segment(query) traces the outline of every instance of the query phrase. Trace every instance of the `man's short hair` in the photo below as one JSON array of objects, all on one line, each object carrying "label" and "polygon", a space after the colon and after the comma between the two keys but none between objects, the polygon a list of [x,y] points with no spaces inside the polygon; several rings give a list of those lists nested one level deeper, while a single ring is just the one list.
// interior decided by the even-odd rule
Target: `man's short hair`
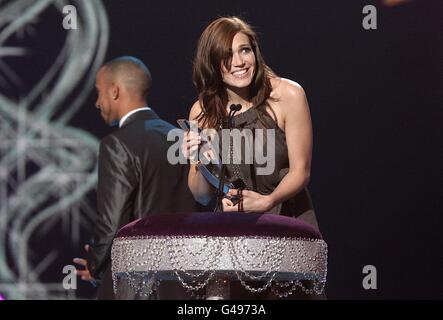
[{"label": "man's short hair", "polygon": [[120,82],[128,91],[131,95],[135,95],[146,100],[147,95],[152,83],[151,73],[147,67],[140,59],[130,56],[123,56],[112,60],[103,65],[102,69],[104,70],[107,81],[112,82]]}]

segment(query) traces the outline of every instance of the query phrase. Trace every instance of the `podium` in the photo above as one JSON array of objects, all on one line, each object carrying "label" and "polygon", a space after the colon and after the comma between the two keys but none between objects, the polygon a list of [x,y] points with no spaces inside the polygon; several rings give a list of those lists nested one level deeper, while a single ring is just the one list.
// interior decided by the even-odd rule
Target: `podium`
[{"label": "podium", "polygon": [[326,283],[327,267],[327,245],[318,230],[300,219],[271,214],[194,212],[194,213],[153,215],[132,222],[120,229],[114,240],[111,254],[114,291],[118,291],[120,282],[127,282],[139,295],[150,296],[162,280],[178,280],[183,287],[192,292],[205,290],[204,298],[212,300],[217,299],[229,299],[229,281],[240,281],[245,289],[256,293],[270,289],[279,297],[288,297],[299,287],[307,294],[322,294]]}]

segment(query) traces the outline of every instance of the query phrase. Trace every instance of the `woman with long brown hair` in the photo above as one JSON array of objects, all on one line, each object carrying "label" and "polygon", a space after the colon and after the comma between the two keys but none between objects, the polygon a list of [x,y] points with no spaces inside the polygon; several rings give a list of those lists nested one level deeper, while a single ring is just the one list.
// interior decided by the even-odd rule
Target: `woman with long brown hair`
[{"label": "woman with long brown hair", "polygon": [[[255,161],[251,164],[242,163],[238,164],[230,163],[226,164],[228,181],[240,179],[244,182],[246,188],[242,192],[242,202],[235,204],[228,197],[223,199],[223,211],[270,212],[301,218],[318,228],[314,211],[306,186],[309,182],[312,146],[312,128],[308,103],[303,88],[295,82],[277,76],[266,64],[259,48],[256,34],[250,25],[236,17],[223,17],[212,22],[204,31],[199,40],[193,67],[193,80],[199,94],[198,99],[192,106],[189,117],[189,121],[197,121],[199,127],[220,130],[223,121],[229,113],[231,104],[241,105],[241,109],[232,119],[233,127],[242,130],[260,130],[273,131],[274,140],[272,145],[275,156],[273,166],[274,170],[268,174],[256,174],[261,165]],[[189,175],[189,186],[196,200],[205,205],[214,195],[215,190],[205,179],[193,163]],[[191,131],[186,134],[182,148],[184,154],[187,158],[201,146],[202,141],[199,135]],[[230,190],[228,196],[238,195],[238,190]]]}]

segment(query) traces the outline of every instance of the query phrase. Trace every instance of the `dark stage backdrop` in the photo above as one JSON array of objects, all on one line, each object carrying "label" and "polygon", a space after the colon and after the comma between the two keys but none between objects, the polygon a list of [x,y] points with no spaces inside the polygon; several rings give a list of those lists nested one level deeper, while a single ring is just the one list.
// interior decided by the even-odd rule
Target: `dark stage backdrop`
[{"label": "dark stage backdrop", "polygon": [[[443,120],[443,3],[439,1],[407,1],[403,4],[389,6],[396,1],[323,1],[301,0],[260,2],[254,1],[166,1],[110,0],[106,1],[87,1],[97,7],[84,9],[80,1],[53,1],[60,6],[46,9],[34,25],[34,35],[29,32],[11,40],[10,48],[19,46],[22,40],[35,47],[34,55],[0,56],[0,61],[19,73],[21,83],[13,82],[0,65],[1,95],[9,98],[0,101],[2,116],[1,140],[20,139],[19,120],[12,121],[3,105],[20,115],[23,109],[18,101],[39,81],[41,74],[55,63],[59,48],[67,45],[64,39],[77,32],[66,52],[73,67],[65,71],[72,77],[84,63],[89,63],[77,81],[52,91],[41,90],[38,103],[46,105],[45,95],[60,95],[59,107],[47,117],[46,125],[57,133],[60,127],[74,128],[63,132],[74,141],[83,141],[84,147],[62,145],[54,156],[32,154],[39,166],[27,164],[25,178],[42,170],[46,157],[58,164],[62,163],[63,150],[68,150],[79,162],[74,161],[76,179],[84,173],[90,173],[72,189],[72,180],[65,193],[51,193],[28,212],[27,216],[17,222],[16,215],[23,211],[29,198],[34,199],[40,192],[22,194],[17,191],[17,181],[27,181],[16,167],[13,175],[8,175],[7,149],[1,149],[2,184],[7,186],[0,204],[3,227],[0,244],[0,260],[9,271],[0,272],[0,293],[18,298],[35,298],[35,290],[14,291],[17,283],[40,287],[40,294],[47,297],[66,294],[50,289],[63,279],[62,269],[75,256],[83,255],[82,245],[87,242],[95,203],[94,184],[96,152],[99,139],[112,130],[104,125],[94,105],[96,97],[91,80],[99,62],[123,55],[137,56],[147,64],[154,78],[149,103],[161,117],[175,124],[176,119],[186,117],[197,96],[190,77],[192,61],[198,37],[209,22],[222,15],[239,15],[256,27],[266,62],[280,76],[294,80],[304,87],[309,101],[314,131],[314,147],[310,188],[322,233],[329,246],[327,296],[331,299],[443,298],[443,238],[442,234],[443,220],[442,124]],[[60,8],[67,4],[76,5],[82,23],[77,30],[66,31],[61,27],[63,16]],[[377,7],[377,30],[366,30],[362,27],[363,7],[369,3]],[[44,222],[30,229],[25,229],[39,214],[56,202],[59,209],[43,231]],[[365,290],[363,286],[363,267],[373,265],[377,270],[377,289]],[[67,297],[92,297],[94,290],[86,284],[79,283],[79,289]],[[62,205],[66,196],[80,189],[78,196],[70,205],[78,209],[73,213]],[[57,252],[32,276],[28,275],[55,247]],[[72,114],[59,121],[75,101],[83,94],[84,98]],[[53,180],[44,185],[33,185],[39,190],[53,188]],[[23,230],[30,232],[29,237],[20,239]],[[44,133],[31,133],[26,136],[44,137]],[[27,109],[37,111],[37,102]],[[19,151],[15,159],[19,164],[21,157]],[[12,129],[17,135],[7,136]],[[19,248],[12,243],[19,239]],[[91,29],[82,33],[81,27]]]}]

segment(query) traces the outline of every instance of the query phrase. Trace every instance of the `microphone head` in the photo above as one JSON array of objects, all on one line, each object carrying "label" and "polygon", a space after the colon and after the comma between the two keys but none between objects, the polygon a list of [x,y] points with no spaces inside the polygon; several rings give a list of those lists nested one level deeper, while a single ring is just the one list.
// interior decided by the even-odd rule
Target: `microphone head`
[{"label": "microphone head", "polygon": [[237,111],[241,110],[242,106],[241,104],[231,104],[230,109],[232,111]]}]

